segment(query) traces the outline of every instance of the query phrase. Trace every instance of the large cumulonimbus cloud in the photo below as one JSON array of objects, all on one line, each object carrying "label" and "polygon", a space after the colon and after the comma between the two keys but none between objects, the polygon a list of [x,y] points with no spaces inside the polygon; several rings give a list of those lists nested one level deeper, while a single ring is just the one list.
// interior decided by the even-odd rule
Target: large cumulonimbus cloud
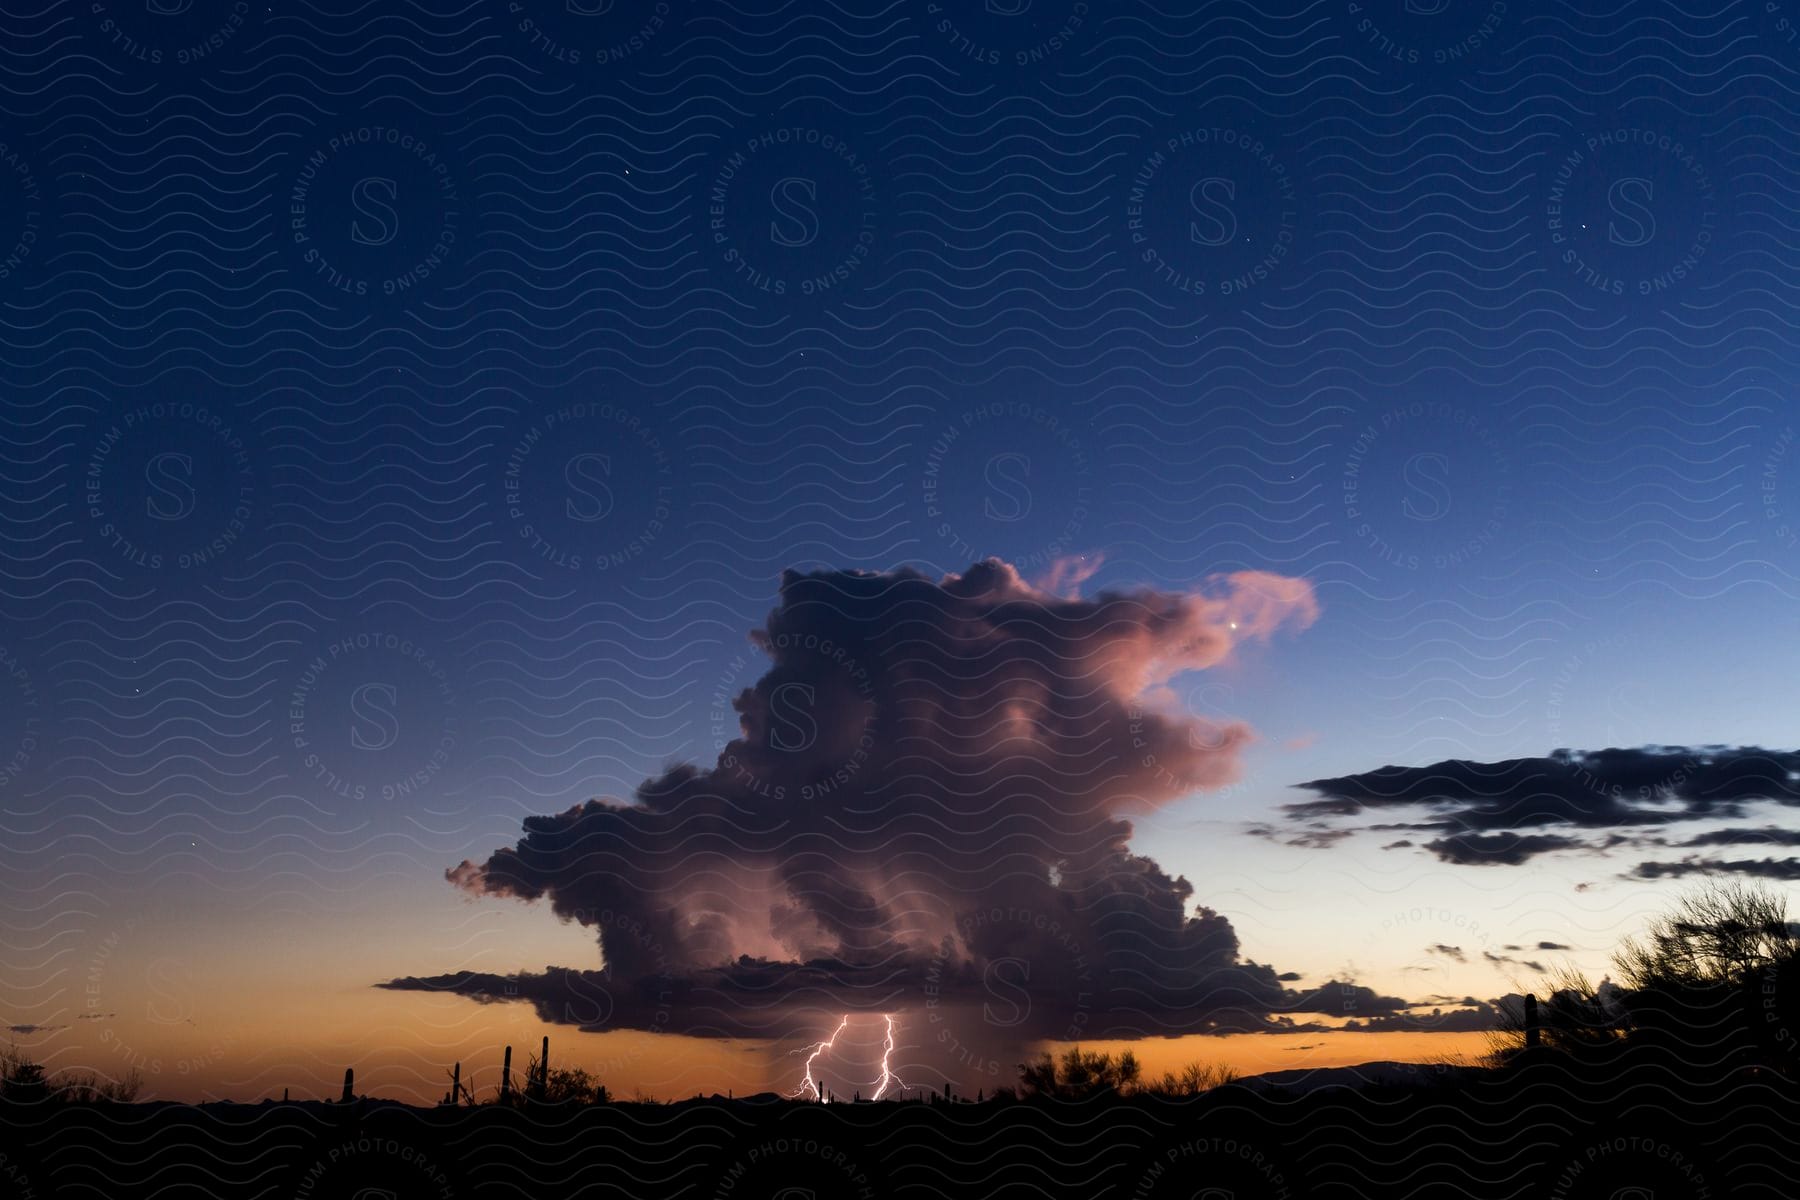
[{"label": "large cumulonimbus cloud", "polygon": [[1188,593],[1142,588],[1081,598],[1026,583],[1010,565],[991,559],[937,581],[912,570],[785,572],[778,604],[752,638],[770,660],[766,672],[732,700],[742,730],[711,767],[681,766],[643,783],[630,802],[595,800],[555,815],[528,818],[519,844],[446,872],[468,893],[536,901],[597,931],[605,969],[502,977],[462,972],[383,985],[533,1001],[544,1016],[597,1028],[654,1027],[714,1036],[774,1036],[815,1029],[833,1013],[982,1008],[984,1037],[1126,1036],[1295,1026],[1288,1012],[1377,1018],[1404,1009],[1403,1002],[1335,981],[1300,991],[1270,967],[1244,960],[1229,920],[1203,907],[1190,912],[1191,885],[1130,850],[1131,816],[1235,779],[1250,728],[1180,712],[1167,685],[1176,674],[1220,665],[1241,643],[1312,623],[1319,609],[1306,581],[1258,572],[1225,574]]}]

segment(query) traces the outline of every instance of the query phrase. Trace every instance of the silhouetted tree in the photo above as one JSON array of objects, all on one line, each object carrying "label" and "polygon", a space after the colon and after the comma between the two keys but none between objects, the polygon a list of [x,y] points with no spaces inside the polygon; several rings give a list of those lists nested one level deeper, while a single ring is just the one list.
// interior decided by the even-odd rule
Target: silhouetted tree
[{"label": "silhouetted tree", "polygon": [[49,1099],[50,1089],[43,1067],[32,1061],[18,1047],[10,1047],[0,1054],[0,1096],[10,1103],[37,1104]]},{"label": "silhouetted tree", "polygon": [[1727,1067],[1768,1060],[1772,1039],[1792,1038],[1800,988],[1800,940],[1789,917],[1785,896],[1765,885],[1738,881],[1711,881],[1682,897],[1670,913],[1655,920],[1643,936],[1628,940],[1614,958],[1626,987],[1625,1002],[1640,1042],[1679,1055],[1684,1062]]},{"label": "silhouetted tree", "polygon": [[[1542,1056],[1593,1064],[1620,1053],[1661,1057],[1694,1076],[1760,1063],[1790,1064],[1800,1052],[1800,941],[1784,897],[1768,885],[1713,879],[1680,897],[1670,912],[1654,919],[1643,934],[1626,940],[1613,957],[1620,981],[1603,980],[1597,987],[1576,971],[1552,976],[1552,990],[1537,1007]],[[1503,1006],[1503,1021],[1493,1057],[1504,1064],[1526,1058],[1524,1013]]]},{"label": "silhouetted tree", "polygon": [[128,1103],[135,1099],[142,1086],[142,1073],[135,1068],[116,1079],[105,1078],[90,1072],[67,1072],[51,1077],[23,1051],[15,1046],[0,1052],[0,1099],[17,1104],[60,1103]]},{"label": "silhouetted tree", "polygon": [[1131,1091],[1140,1079],[1140,1065],[1131,1050],[1124,1051],[1117,1059],[1105,1052],[1087,1052],[1076,1046],[1066,1051],[1059,1060],[1046,1050],[1035,1062],[1019,1065],[1021,1088],[1028,1095],[1080,1100],[1104,1093],[1123,1093]]},{"label": "silhouetted tree", "polygon": [[1628,939],[1614,958],[1628,988],[1638,991],[1723,984],[1737,987],[1770,965],[1792,958],[1800,944],[1789,918],[1785,896],[1763,885],[1738,881],[1712,881],[1682,897],[1671,913],[1656,919],[1642,937]]},{"label": "silhouetted tree", "polygon": [[1178,1072],[1165,1072],[1160,1078],[1143,1082],[1136,1089],[1142,1093],[1167,1097],[1195,1096],[1236,1081],[1239,1073],[1230,1067],[1193,1061],[1187,1064]]}]

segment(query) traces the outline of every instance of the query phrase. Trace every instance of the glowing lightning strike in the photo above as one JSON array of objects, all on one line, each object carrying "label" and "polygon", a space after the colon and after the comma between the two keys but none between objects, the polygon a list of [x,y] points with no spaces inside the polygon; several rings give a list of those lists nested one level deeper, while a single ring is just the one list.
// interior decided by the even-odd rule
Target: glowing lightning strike
[{"label": "glowing lightning strike", "polygon": [[[795,1098],[803,1097],[810,1090],[814,1099],[823,1100],[823,1094],[812,1074],[812,1065],[819,1055],[831,1049],[836,1037],[842,1033],[848,1022],[848,1014],[845,1014],[840,1024],[829,1039],[812,1045],[806,1061],[804,1076],[800,1086],[790,1095]],[[793,1052],[802,1053],[807,1047]]]},{"label": "glowing lightning strike", "polygon": [[881,1076],[872,1099],[880,1100],[891,1082],[897,1085],[903,1093],[911,1087],[890,1070],[889,1059],[895,1048],[894,1033],[894,1020],[892,1015],[886,1015],[886,1032],[881,1065]]}]

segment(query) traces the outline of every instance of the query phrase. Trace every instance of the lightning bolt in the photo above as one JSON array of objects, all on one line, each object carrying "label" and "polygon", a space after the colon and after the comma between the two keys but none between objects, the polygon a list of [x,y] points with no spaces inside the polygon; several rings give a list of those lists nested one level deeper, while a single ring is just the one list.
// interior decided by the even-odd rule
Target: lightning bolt
[{"label": "lightning bolt", "polygon": [[872,1097],[873,1100],[880,1100],[891,1082],[903,1092],[911,1087],[891,1071],[889,1064],[889,1059],[895,1049],[894,1032],[894,1017],[886,1014],[886,1034],[883,1049],[880,1078],[877,1082],[878,1086]]},{"label": "lightning bolt", "polygon": [[790,1096],[794,1098],[804,1097],[810,1089],[813,1099],[823,1100],[823,1094],[812,1073],[813,1062],[823,1053],[831,1049],[838,1035],[842,1033],[848,1023],[848,1014],[845,1014],[841,1022],[830,1038],[793,1052],[797,1054],[811,1050],[806,1060],[802,1083]]}]

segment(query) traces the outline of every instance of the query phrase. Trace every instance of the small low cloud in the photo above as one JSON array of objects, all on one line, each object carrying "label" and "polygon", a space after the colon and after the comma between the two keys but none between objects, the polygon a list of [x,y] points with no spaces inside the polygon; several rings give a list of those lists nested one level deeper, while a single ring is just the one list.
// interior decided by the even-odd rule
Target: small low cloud
[{"label": "small low cloud", "polygon": [[1674,862],[1650,861],[1641,863],[1630,873],[1630,877],[1649,880],[1671,878],[1681,878],[1695,874],[1729,873],[1787,882],[1800,880],[1800,858],[1777,859],[1771,858],[1726,860],[1714,858],[1688,858]]},{"label": "small low cloud", "polygon": [[1800,846],[1800,830],[1784,829],[1773,827],[1756,828],[1728,828],[1702,833],[1674,845],[1692,848],[1743,845]]},{"label": "small low cloud", "polygon": [[[1541,963],[1536,961],[1519,959],[1485,950],[1483,956],[1485,960],[1497,966],[1521,966],[1541,974],[1548,973],[1546,967]],[[1516,947],[1507,947],[1507,949],[1519,949]]]},{"label": "small low cloud", "polygon": [[[1420,767],[1395,766],[1299,784],[1315,797],[1281,806],[1294,834],[1325,846],[1321,831],[1394,831],[1412,835],[1385,843],[1389,850],[1419,845],[1445,863],[1473,866],[1520,866],[1542,855],[1561,852],[1607,853],[1619,847],[1671,844],[1649,830],[1682,823],[1742,819],[1750,805],[1800,806],[1800,752],[1713,745],[1696,747],[1658,746],[1591,751],[1558,750],[1545,757],[1493,761],[1447,760]],[[1694,847],[1747,844],[1800,845],[1800,831],[1739,826],[1699,833],[1674,845]],[[1692,864],[1643,864],[1635,874],[1645,879],[1706,869]],[[1716,867],[1791,879],[1773,859],[1756,865],[1746,860]],[[1367,820],[1390,813],[1403,819]]]},{"label": "small low cloud", "polygon": [[1517,866],[1541,854],[1586,846],[1582,840],[1559,835],[1502,833],[1482,834],[1467,833],[1453,835],[1425,843],[1424,847],[1444,862],[1461,865]]},{"label": "small low cloud", "polygon": [[1353,1021],[1342,1028],[1344,1032],[1384,1033],[1405,1032],[1483,1032],[1501,1029],[1504,1024],[1500,1000],[1481,1001],[1469,996],[1448,1004],[1434,1003],[1428,1009],[1422,1005],[1411,1005],[1406,1011]]},{"label": "small low cloud", "polygon": [[1253,836],[1267,838],[1285,845],[1298,848],[1328,849],[1345,839],[1352,836],[1354,831],[1319,827],[1297,831],[1289,830],[1285,831],[1264,825],[1256,825],[1246,831]]}]

